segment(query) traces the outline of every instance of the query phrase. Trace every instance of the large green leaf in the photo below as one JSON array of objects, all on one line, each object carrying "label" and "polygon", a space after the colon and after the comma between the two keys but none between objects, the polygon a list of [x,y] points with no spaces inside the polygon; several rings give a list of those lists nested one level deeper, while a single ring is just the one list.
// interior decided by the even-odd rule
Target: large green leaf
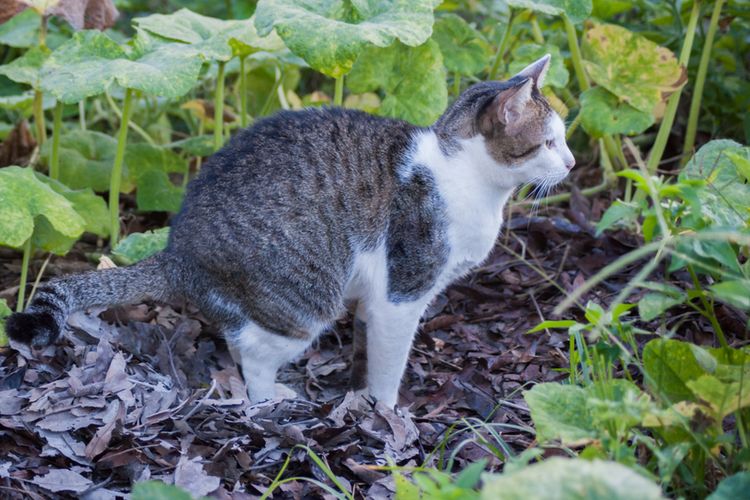
[{"label": "large green leaf", "polygon": [[169,485],[159,481],[151,480],[136,483],[133,488],[131,499],[134,500],[194,500],[190,493],[174,485]]},{"label": "large green leaf", "polygon": [[187,9],[181,9],[176,12],[168,15],[158,14],[137,18],[134,21],[138,27],[151,33],[167,39],[187,44],[205,59],[210,60],[227,61],[235,55],[248,55],[256,50],[276,51],[284,49],[284,44],[274,32],[263,38],[258,35],[253,18],[242,20],[223,20],[205,16],[195,13]]},{"label": "large green leaf", "polygon": [[680,180],[687,179],[700,179],[706,181],[706,186],[698,191],[698,196],[701,201],[703,214],[715,225],[737,228],[745,227],[750,219],[750,184],[746,183],[737,165],[750,158],[750,147],[741,145],[731,140],[713,140],[704,145],[687,164],[680,174]]},{"label": "large green leaf", "polygon": [[601,24],[590,22],[584,34],[582,47],[585,69],[593,81],[608,90],[624,102],[645,113],[654,114],[655,107],[683,85],[687,79],[685,68],[681,66],[671,51],[651,41],[620,26],[609,24]]},{"label": "large green leaf", "polygon": [[[66,185],[74,189],[90,188],[97,192],[103,192],[108,191],[112,166],[116,152],[117,142],[115,138],[109,135],[94,131],[74,129],[61,137],[59,154],[60,170],[60,180]],[[135,187],[135,178],[125,164],[122,173],[121,189],[123,193],[131,192]],[[51,141],[47,141],[41,148],[41,158],[48,163],[51,150]]]},{"label": "large green leaf", "polygon": [[167,244],[169,232],[169,227],[159,229],[142,233],[132,233],[122,240],[121,240],[113,251],[113,256],[117,262],[123,265],[130,265],[147,258],[157,253],[165,248]]},{"label": "large green leaf", "polygon": [[544,80],[544,86],[550,86],[562,88],[567,86],[569,78],[569,73],[565,66],[564,59],[558,46],[554,45],[541,45],[530,43],[521,45],[513,51],[513,59],[509,66],[509,72],[514,75],[522,70],[528,65],[547,54],[551,55],[550,66]]},{"label": "large green leaf", "polygon": [[531,390],[524,392],[523,396],[529,407],[536,431],[537,440],[541,443],[559,439],[563,444],[582,444],[594,439],[598,436],[586,407],[587,398],[586,391],[582,388],[577,386],[554,383],[542,383],[534,386]]},{"label": "large green leaf", "polygon": [[348,88],[357,94],[382,89],[386,95],[382,102],[380,113],[387,116],[404,119],[417,125],[430,125],[440,116],[447,104],[446,76],[441,53],[437,43],[431,40],[418,47],[410,47],[398,42],[390,47],[383,49],[372,47],[365,49],[348,77]]},{"label": "large green leaf", "polygon": [[450,72],[470,76],[481,72],[488,65],[490,58],[490,47],[480,32],[473,28],[462,18],[454,14],[448,14],[438,19],[434,26],[433,40],[437,42],[442,53],[445,66]]},{"label": "large green leaf", "polygon": [[146,143],[137,143],[128,145],[125,156],[125,161],[138,186],[136,197],[138,208],[145,211],[166,211],[177,212],[180,207],[184,193],[184,187],[173,184],[169,177],[168,173],[185,173],[187,168],[186,162],[171,150],[162,147],[150,145]]},{"label": "large green leaf", "polygon": [[523,9],[529,9],[546,14],[553,15],[560,15],[564,13],[575,23],[581,22],[591,14],[592,10],[592,0],[507,0],[507,4],[512,7]]},{"label": "large green leaf", "polygon": [[750,380],[745,380],[738,382],[724,382],[712,375],[704,375],[695,380],[688,381],[686,384],[694,394],[697,400],[707,403],[719,422],[728,415],[742,408],[750,406]]},{"label": "large green leaf", "polygon": [[693,399],[693,391],[686,385],[689,381],[697,379],[706,373],[693,352],[689,343],[668,339],[654,339],[646,344],[643,350],[643,361],[645,376],[645,381],[651,392],[657,395],[663,395],[672,403]]},{"label": "large green leaf", "polygon": [[654,123],[653,113],[641,111],[621,100],[603,87],[595,87],[583,92],[580,99],[581,109],[581,124],[588,134],[595,138],[610,134],[618,134],[633,135],[641,133]]},{"label": "large green leaf", "polygon": [[33,47],[28,50],[20,57],[5,65],[0,66],[0,73],[6,76],[13,81],[30,85],[34,88],[38,88],[40,83],[40,69],[49,55],[49,51],[38,47]]},{"label": "large green leaf", "polygon": [[0,245],[20,248],[31,236],[34,247],[61,254],[65,252],[86,228],[86,222],[75,210],[71,202],[38,179],[32,169],[12,166],[0,169]]},{"label": "large green leaf", "polygon": [[104,237],[109,236],[110,228],[109,214],[106,203],[102,197],[98,196],[90,189],[71,189],[61,182],[52,179],[37,172],[36,175],[38,179],[71,202],[75,211],[84,219],[85,225],[85,231]]},{"label": "large green leaf", "polygon": [[663,498],[659,486],[622,464],[598,460],[570,459],[554,457],[509,473],[484,476],[484,484],[481,494],[482,500],[524,500],[541,498],[555,500],[646,500]]},{"label": "large green leaf", "polygon": [[719,484],[717,488],[712,494],[708,496],[706,500],[736,500],[745,497],[750,489],[750,472],[746,472],[742,471],[723,479]]},{"label": "large green leaf", "polygon": [[38,31],[40,27],[40,16],[31,9],[28,9],[16,15],[0,26],[0,44],[7,45],[12,47],[25,48],[33,46],[38,43]]},{"label": "large green leaf", "polygon": [[145,34],[139,35],[131,46],[121,46],[102,32],[96,31],[81,31],[74,34],[72,38],[52,53],[42,68],[42,89],[66,103],[76,103],[89,96],[101,94],[114,82],[125,88],[140,90],[148,94],[172,98],[180,97],[189,91],[197,80],[202,61],[188,45],[158,42]]},{"label": "large green leaf", "polygon": [[725,281],[715,284],[710,287],[715,296],[723,301],[745,310],[750,310],[750,280],[746,279],[738,279]]},{"label": "large green leaf", "polygon": [[292,52],[303,58],[311,67],[331,77],[339,77],[349,72],[361,52],[368,46],[388,47],[397,39],[409,46],[420,46],[431,36],[434,19],[433,10],[438,0],[391,0],[386,2],[379,0],[259,0],[255,15],[255,24],[260,35],[265,36],[274,28]]}]

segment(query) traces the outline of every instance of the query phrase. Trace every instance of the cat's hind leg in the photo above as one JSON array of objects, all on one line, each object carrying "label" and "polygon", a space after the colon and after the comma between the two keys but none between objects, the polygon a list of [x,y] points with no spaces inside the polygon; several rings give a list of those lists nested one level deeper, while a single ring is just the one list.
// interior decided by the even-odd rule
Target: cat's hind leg
[{"label": "cat's hind leg", "polygon": [[366,309],[364,303],[360,301],[357,306],[353,321],[352,367],[351,368],[350,389],[356,391],[360,391],[366,388],[367,384],[367,318]]},{"label": "cat's hind leg", "polygon": [[252,322],[248,322],[243,326],[228,334],[227,338],[230,348],[239,359],[250,402],[254,403],[272,399],[278,396],[284,397],[289,394],[277,394],[275,381],[278,370],[282,365],[293,360],[304,352],[319,332],[313,332],[309,335],[289,336],[280,335],[269,331]]}]

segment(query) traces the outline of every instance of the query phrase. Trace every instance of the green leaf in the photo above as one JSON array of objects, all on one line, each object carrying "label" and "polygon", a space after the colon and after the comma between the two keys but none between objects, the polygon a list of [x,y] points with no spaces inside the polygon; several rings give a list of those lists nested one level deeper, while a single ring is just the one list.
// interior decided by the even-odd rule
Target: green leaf
[{"label": "green leaf", "polygon": [[279,51],[285,48],[282,40],[274,32],[264,37],[259,36],[255,27],[254,18],[242,20],[225,20],[204,16],[184,8],[168,15],[158,14],[137,18],[133,21],[138,27],[160,37],[187,44],[202,57],[207,60],[227,61],[236,55],[246,56],[258,50]]},{"label": "green leaf", "polygon": [[132,233],[118,243],[112,254],[116,261],[123,265],[130,265],[147,258],[157,253],[165,248],[167,244],[169,232],[169,227],[143,233]]},{"label": "green leaf", "polygon": [[168,149],[144,143],[134,143],[127,146],[125,156],[125,161],[136,180],[137,187],[136,198],[139,210],[148,211],[166,211],[177,212],[181,205],[184,192],[184,187],[173,184],[168,174],[173,173],[185,173],[187,169],[187,163],[175,153]]},{"label": "green leaf", "polygon": [[31,9],[27,9],[11,18],[0,26],[0,44],[6,45],[19,48],[26,48],[34,46],[38,43],[38,31],[40,27],[40,16]]},{"label": "green leaf", "polygon": [[521,9],[529,9],[546,14],[558,16],[565,13],[573,23],[578,23],[589,17],[592,11],[592,0],[508,0],[507,5]]},{"label": "green leaf", "polygon": [[[59,153],[60,173],[60,181],[71,188],[76,189],[90,188],[97,192],[104,192],[109,190],[110,177],[117,146],[115,137],[95,131],[74,129],[61,136]],[[135,177],[124,164],[121,185],[121,192],[126,193],[131,192],[135,187]],[[51,152],[51,141],[47,141],[41,148],[41,159],[48,164]]]},{"label": "green leaf", "polygon": [[664,395],[671,403],[693,400],[693,391],[686,385],[690,380],[695,380],[707,373],[697,360],[691,348],[689,343],[668,339],[654,339],[646,344],[643,350],[643,363],[645,375],[644,379],[651,392],[656,395]]},{"label": "green leaf", "polygon": [[653,292],[645,295],[639,300],[638,305],[639,315],[643,321],[650,321],[660,316],[665,311],[671,307],[684,303],[687,297],[684,293],[676,296],[663,294],[664,293]]},{"label": "green leaf", "polygon": [[8,307],[6,299],[0,299],[0,346],[8,345],[8,339],[7,335],[5,331],[5,319],[12,314],[12,310]]},{"label": "green leaf", "polygon": [[526,332],[527,334],[534,333],[547,329],[552,328],[568,328],[578,323],[573,320],[546,320]]},{"label": "green leaf", "polygon": [[617,223],[623,222],[628,223],[636,220],[640,209],[635,205],[616,200],[605,212],[602,216],[601,220],[596,224],[596,235],[598,236]]},{"label": "green leaf", "polygon": [[193,500],[193,497],[186,491],[176,486],[163,483],[163,482],[151,480],[137,483],[134,485],[131,496],[131,500]]},{"label": "green leaf", "polygon": [[712,375],[703,375],[697,379],[686,382],[686,385],[694,392],[695,398],[708,404],[719,422],[728,415],[740,409],[750,406],[750,385],[749,381],[732,382],[726,383],[721,381],[716,377]]},{"label": "green leaf", "polygon": [[446,76],[441,53],[436,42],[431,40],[418,47],[409,47],[399,42],[385,49],[381,49],[372,47],[364,50],[348,77],[347,82],[349,89],[357,94],[382,89],[386,94],[379,111],[383,115],[403,119],[415,124],[424,126],[432,124],[440,116],[447,104],[447,95]]},{"label": "green leaf", "polygon": [[633,9],[633,2],[629,0],[593,0],[593,5],[592,16],[605,20],[610,19],[620,13],[629,11],[629,10]]},{"label": "green leaf", "polygon": [[454,483],[457,488],[470,489],[475,488],[481,479],[481,475],[487,465],[488,459],[480,459],[480,460],[466,467],[456,478]]},{"label": "green leaf", "polygon": [[580,99],[581,109],[581,123],[585,131],[594,138],[609,134],[616,134],[635,135],[644,131],[654,123],[653,113],[641,111],[624,102],[603,87],[595,87],[583,92]]},{"label": "green leaf", "polygon": [[171,149],[178,149],[192,156],[210,156],[214,151],[213,135],[199,135],[176,141],[165,146]]},{"label": "green leaf", "polygon": [[558,46],[554,45],[541,45],[530,43],[525,43],[514,49],[512,61],[509,66],[509,73],[516,74],[535,61],[547,54],[551,55],[550,66],[544,80],[544,86],[550,86],[560,88],[567,87],[569,79],[569,73],[565,66],[564,59]]},{"label": "green leaf", "polygon": [[394,472],[393,476],[396,489],[396,500],[420,500],[421,496],[419,487],[411,482],[398,472]]},{"label": "green leaf", "polygon": [[74,209],[84,220],[85,224],[85,231],[104,237],[108,236],[110,231],[109,214],[105,200],[97,195],[90,189],[84,189],[74,190],[62,183],[52,179],[37,172],[36,175],[38,179],[71,202]]},{"label": "green leaf", "polygon": [[388,47],[397,39],[409,46],[420,46],[430,37],[434,20],[433,9],[439,1],[433,0],[397,0],[385,2],[377,0],[259,0],[255,15],[255,24],[259,34],[264,37],[274,28],[292,52],[301,57],[313,68],[335,79],[349,72],[362,51],[369,46]]},{"label": "green leaf", "polygon": [[35,89],[39,87],[40,83],[40,69],[49,55],[49,51],[38,47],[33,47],[28,50],[20,57],[7,64],[0,66],[0,74],[4,75],[16,82],[30,85]]},{"label": "green leaf", "polygon": [[750,217],[750,184],[744,182],[736,163],[737,158],[750,159],[750,147],[741,145],[731,140],[713,140],[704,145],[685,166],[679,176],[680,181],[694,179],[705,180],[706,186],[696,192],[701,202],[704,216],[715,225],[737,228],[745,227]]},{"label": "green leaf", "polygon": [[580,445],[597,438],[598,434],[593,427],[593,423],[586,405],[587,395],[585,390],[580,387],[555,383],[542,383],[536,385],[530,390],[523,393],[531,414],[536,430],[537,440],[541,443],[559,439],[565,445]]},{"label": "green leaf", "polygon": [[725,281],[710,286],[711,290],[719,300],[735,306],[741,309],[750,310],[750,280],[746,279],[739,279],[735,280]]},{"label": "green leaf", "polygon": [[750,472],[739,472],[731,476],[724,478],[719,484],[716,490],[705,499],[707,500],[736,500],[745,496],[750,489]]},{"label": "green leaf", "polygon": [[74,209],[71,202],[38,179],[32,169],[13,166],[0,169],[0,245],[19,248],[32,236],[32,244],[37,248],[60,254],[65,253],[85,229],[85,221]]},{"label": "green leaf", "polygon": [[462,18],[454,14],[449,14],[439,18],[434,25],[432,38],[439,44],[445,66],[450,72],[470,76],[481,72],[488,65],[491,55],[489,46],[482,34],[473,28]]},{"label": "green leaf", "polygon": [[539,498],[556,498],[570,500],[647,500],[663,498],[659,486],[626,466],[618,463],[599,460],[568,459],[559,457],[554,457],[510,473],[484,476],[485,483],[481,493],[482,500],[525,500]]},{"label": "green leaf", "polygon": [[680,65],[672,52],[621,26],[591,22],[587,24],[581,48],[585,69],[593,81],[639,111],[653,115],[655,107],[669,95],[683,86],[687,80],[685,68]]},{"label": "green leaf", "polygon": [[74,34],[72,38],[53,52],[42,68],[42,89],[66,103],[76,103],[89,96],[101,94],[114,82],[125,88],[139,90],[148,94],[172,98],[180,97],[189,91],[197,80],[202,61],[189,46],[175,43],[157,43],[141,33],[127,50],[100,31],[81,31]]}]

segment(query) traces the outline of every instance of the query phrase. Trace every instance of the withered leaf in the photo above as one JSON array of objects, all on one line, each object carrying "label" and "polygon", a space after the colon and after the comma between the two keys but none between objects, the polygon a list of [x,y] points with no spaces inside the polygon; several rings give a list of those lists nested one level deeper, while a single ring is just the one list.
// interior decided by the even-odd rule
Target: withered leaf
[{"label": "withered leaf", "polygon": [[55,493],[63,491],[68,491],[76,493],[81,493],[87,490],[93,484],[92,481],[84,477],[80,474],[71,470],[61,469],[51,469],[48,473],[42,476],[37,476],[32,479],[31,482]]}]

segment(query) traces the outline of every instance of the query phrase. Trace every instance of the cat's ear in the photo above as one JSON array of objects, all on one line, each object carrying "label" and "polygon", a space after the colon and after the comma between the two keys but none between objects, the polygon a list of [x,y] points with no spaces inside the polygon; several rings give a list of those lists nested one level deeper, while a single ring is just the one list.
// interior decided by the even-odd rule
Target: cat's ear
[{"label": "cat's ear", "polygon": [[548,70],[550,65],[551,55],[547,54],[529,65],[516,75],[516,77],[527,78],[532,79],[537,89],[541,89]]},{"label": "cat's ear", "polygon": [[523,119],[524,111],[526,107],[532,98],[532,89],[535,83],[530,77],[521,83],[500,93],[495,100],[497,119],[500,123],[504,125],[506,132],[510,135],[514,135],[517,131]]}]

